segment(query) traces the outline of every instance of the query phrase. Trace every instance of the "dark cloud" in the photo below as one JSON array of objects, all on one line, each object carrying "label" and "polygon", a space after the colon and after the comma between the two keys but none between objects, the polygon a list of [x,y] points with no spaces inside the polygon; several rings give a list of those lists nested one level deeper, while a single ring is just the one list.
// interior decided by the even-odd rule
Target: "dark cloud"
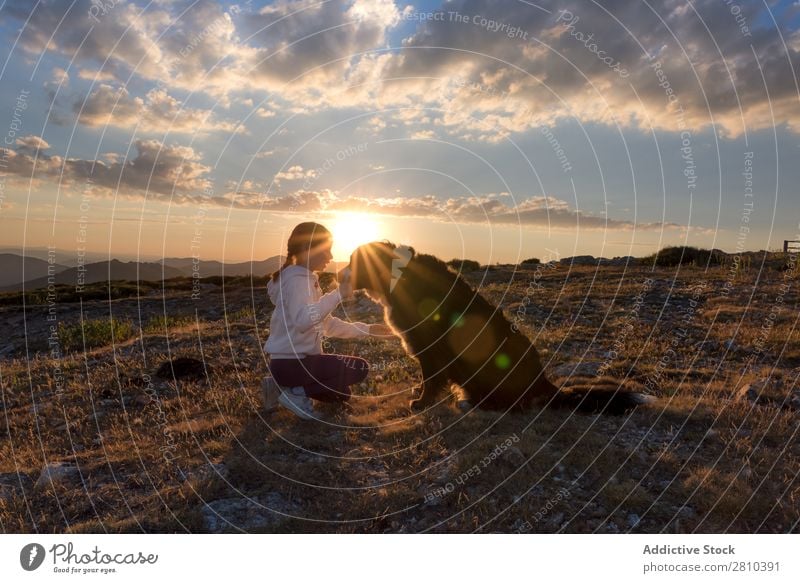
[{"label": "dark cloud", "polygon": [[[768,18],[764,5],[740,2],[735,15],[727,4],[714,0],[650,3],[615,0],[602,3],[538,1],[549,13],[522,2],[455,0],[446,4],[443,21],[427,21],[404,43],[405,49],[385,70],[385,76],[425,75],[464,78],[460,87],[449,92],[451,108],[473,110],[482,103],[513,121],[505,125],[508,132],[572,116],[582,121],[658,127],[669,130],[704,128],[713,122],[730,135],[742,134],[744,120],[750,130],[771,126],[775,123],[795,124],[798,115],[797,68],[799,61],[796,41],[785,46],[774,28],[756,28]],[[666,82],[678,98],[678,105],[668,108]],[[524,32],[525,37],[509,38],[506,33],[512,25]],[[665,76],[659,79],[652,65],[658,61]],[[428,93],[441,86],[440,80],[429,81]],[[496,29],[482,22],[496,20]],[[783,30],[784,38],[792,37],[792,31]],[[767,82],[762,81],[759,63]]]}]

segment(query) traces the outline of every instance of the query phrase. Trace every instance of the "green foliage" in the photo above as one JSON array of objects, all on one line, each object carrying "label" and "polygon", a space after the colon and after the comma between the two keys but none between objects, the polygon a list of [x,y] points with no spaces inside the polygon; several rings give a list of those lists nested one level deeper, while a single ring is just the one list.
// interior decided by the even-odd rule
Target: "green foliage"
[{"label": "green foliage", "polygon": [[238,321],[250,321],[252,322],[255,318],[253,309],[249,306],[246,306],[238,310],[232,311],[227,313],[227,318],[229,322]]},{"label": "green foliage", "polygon": [[135,328],[129,320],[122,320],[100,318],[86,320],[73,324],[59,323],[57,333],[62,350],[67,351],[79,351],[94,348],[124,341],[132,337],[135,333]]},{"label": "green foliage", "polygon": [[196,323],[193,315],[162,315],[164,314],[150,318],[142,328],[143,333],[148,334],[156,334],[165,335],[169,328],[177,328]]}]

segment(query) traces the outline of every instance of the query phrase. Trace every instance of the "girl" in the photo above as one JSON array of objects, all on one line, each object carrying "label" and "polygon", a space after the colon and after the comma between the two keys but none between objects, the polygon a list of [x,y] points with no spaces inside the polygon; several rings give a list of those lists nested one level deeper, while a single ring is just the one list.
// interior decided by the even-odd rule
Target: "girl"
[{"label": "girl", "polygon": [[266,410],[271,411],[281,405],[302,419],[312,419],[314,415],[311,399],[328,402],[345,402],[351,395],[349,385],[360,382],[366,377],[369,365],[363,358],[322,353],[322,335],[344,338],[392,335],[391,329],[387,325],[347,322],[330,315],[339,303],[354,294],[349,280],[341,281],[337,289],[323,295],[320,288],[317,271],[322,271],[331,260],[332,235],[324,226],[313,222],[304,222],[294,228],[288,240],[286,261],[280,269],[273,273],[267,287],[269,296],[275,307],[271,319],[269,337],[263,347],[269,358],[268,367],[272,375],[262,381],[262,398]]}]

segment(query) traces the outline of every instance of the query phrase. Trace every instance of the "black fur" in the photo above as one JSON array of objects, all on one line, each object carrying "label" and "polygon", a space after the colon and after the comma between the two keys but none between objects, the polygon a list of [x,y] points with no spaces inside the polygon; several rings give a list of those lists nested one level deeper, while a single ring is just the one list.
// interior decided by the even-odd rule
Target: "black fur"
[{"label": "black fur", "polygon": [[157,370],[155,374],[158,378],[169,380],[179,380],[184,379],[197,381],[205,379],[207,373],[211,374],[211,367],[207,364],[199,360],[188,357],[178,357],[176,359],[162,363]]},{"label": "black fur", "polygon": [[419,360],[423,376],[422,395],[410,404],[414,408],[423,408],[432,404],[441,390],[453,382],[461,386],[474,406],[494,410],[524,409],[534,405],[570,408],[589,413],[599,412],[621,414],[645,401],[646,396],[626,391],[590,388],[573,391],[560,390],[545,377],[539,355],[527,337],[514,329],[499,309],[493,306],[442,261],[434,256],[414,253],[401,275],[390,293],[395,244],[380,242],[360,246],[352,255],[349,267],[354,289],[362,289],[385,305],[387,321],[400,335],[408,352]]}]

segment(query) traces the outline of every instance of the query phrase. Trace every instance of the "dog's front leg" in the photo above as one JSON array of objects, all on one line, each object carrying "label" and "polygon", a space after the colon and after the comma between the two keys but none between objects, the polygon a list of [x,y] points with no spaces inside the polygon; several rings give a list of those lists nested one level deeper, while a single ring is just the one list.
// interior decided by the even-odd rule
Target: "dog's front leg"
[{"label": "dog's front leg", "polygon": [[422,370],[423,378],[422,392],[419,398],[411,400],[409,404],[412,410],[422,410],[430,406],[434,402],[436,397],[445,386],[447,384],[448,378],[445,370],[424,358],[420,362]]}]

